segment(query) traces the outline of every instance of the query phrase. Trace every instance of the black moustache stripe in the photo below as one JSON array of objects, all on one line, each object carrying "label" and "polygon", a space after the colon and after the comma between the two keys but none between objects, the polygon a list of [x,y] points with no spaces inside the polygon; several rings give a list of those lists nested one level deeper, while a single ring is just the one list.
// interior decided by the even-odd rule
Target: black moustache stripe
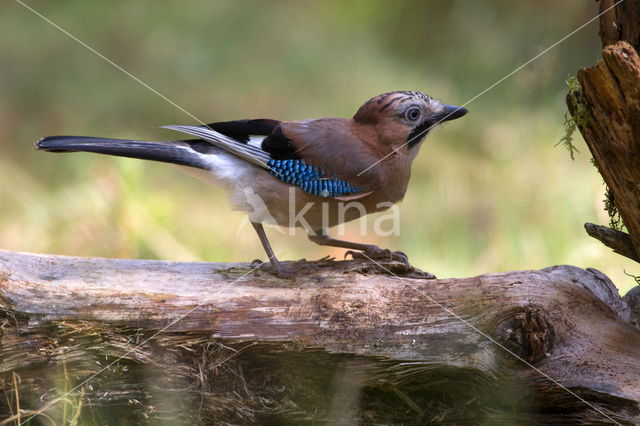
[{"label": "black moustache stripe", "polygon": [[412,130],[407,139],[408,146],[411,148],[418,144],[428,133],[427,129],[429,129],[434,124],[429,121],[426,121]]}]

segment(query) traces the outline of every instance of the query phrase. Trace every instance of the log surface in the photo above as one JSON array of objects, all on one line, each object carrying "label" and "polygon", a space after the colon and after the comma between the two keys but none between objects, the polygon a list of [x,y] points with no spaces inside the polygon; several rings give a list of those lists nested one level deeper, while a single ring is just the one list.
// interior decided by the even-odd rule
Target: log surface
[{"label": "log surface", "polygon": [[[96,373],[92,360],[121,358],[116,365],[127,364],[129,369],[154,367],[156,380],[183,381],[185,401],[168,398],[166,410],[140,403],[140,411],[174,413],[217,421],[266,420],[284,415],[289,420],[329,421],[338,414],[362,421],[435,421],[439,416],[454,422],[496,420],[521,421],[593,421],[629,423],[640,421],[640,331],[631,324],[637,319],[606,276],[597,271],[561,265],[537,271],[517,271],[460,279],[423,279],[419,273],[392,263],[382,265],[400,277],[374,265],[353,261],[319,263],[317,272],[290,281],[277,279],[266,273],[252,271],[249,265],[64,257],[0,251],[0,307],[6,319],[1,342],[0,375],[19,370],[24,383],[42,390],[51,382],[36,383],[44,367],[66,362]],[[110,370],[91,380],[112,394],[107,400],[87,389],[85,396],[96,407],[120,401],[158,399],[157,393],[172,387],[163,382],[154,387]],[[222,370],[244,381],[242,392],[219,380]],[[588,405],[548,378],[552,378],[593,405]],[[493,397],[489,402],[477,397],[480,388]]]}]

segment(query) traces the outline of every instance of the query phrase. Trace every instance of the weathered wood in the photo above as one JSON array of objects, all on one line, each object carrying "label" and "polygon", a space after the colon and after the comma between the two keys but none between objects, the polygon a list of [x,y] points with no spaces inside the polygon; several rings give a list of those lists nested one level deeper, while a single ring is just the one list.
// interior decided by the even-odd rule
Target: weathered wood
[{"label": "weathered wood", "polygon": [[594,66],[579,70],[578,77],[582,91],[567,97],[568,105],[587,144],[597,167],[613,196],[613,201],[627,229],[636,252],[640,252],[640,166],[640,88],[640,58],[634,48],[626,42],[618,42],[603,49],[603,59]]},{"label": "weathered wood", "polygon": [[621,41],[625,41],[636,49],[640,46],[640,1],[636,0],[625,0],[621,2],[618,0],[600,0],[600,28],[599,33],[603,47]]},{"label": "weathered wood", "polygon": [[[430,280],[393,262],[382,265],[398,274],[400,279],[377,266],[354,261],[321,262],[316,272],[286,282],[250,269],[249,265],[76,258],[0,251],[0,305],[5,321],[0,342],[0,376],[7,398],[0,406],[6,413],[15,403],[11,372],[19,374],[23,410],[36,410],[96,372],[100,373],[66,399],[90,405],[94,415],[120,404],[127,416],[170,416],[187,421],[246,422],[328,421],[339,418],[365,422],[542,422],[631,423],[640,422],[640,331],[631,325],[631,312],[610,281],[598,271],[561,266],[539,270],[480,275],[474,278]],[[59,419],[62,402],[55,403],[46,413]],[[548,378],[550,377],[593,405],[588,405]],[[499,346],[496,342],[518,355],[528,365]]]},{"label": "weathered wood", "polygon": [[[607,230],[586,224],[587,232],[593,237],[598,239],[618,253],[637,261],[640,250],[640,167],[640,134],[640,62],[636,50],[640,45],[640,0],[600,0],[600,26],[599,33],[603,48],[603,61],[599,61],[595,66],[578,70],[578,78],[581,90],[568,94],[567,102],[571,114],[582,134],[593,157],[594,162],[608,187],[608,208],[616,210],[628,231],[628,239],[616,229]],[[616,213],[610,210],[610,216]],[[629,249],[629,241],[633,247]]]},{"label": "weathered wood", "polygon": [[588,235],[598,240],[615,252],[638,262],[640,262],[640,255],[635,248],[629,234],[622,231],[603,226],[590,223],[585,223],[584,227]]}]

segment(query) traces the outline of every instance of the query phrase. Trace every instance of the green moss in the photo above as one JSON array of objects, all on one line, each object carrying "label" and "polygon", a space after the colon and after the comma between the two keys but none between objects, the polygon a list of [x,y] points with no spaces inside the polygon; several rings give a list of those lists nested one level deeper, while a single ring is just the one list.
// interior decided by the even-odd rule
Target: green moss
[{"label": "green moss", "polygon": [[573,116],[568,110],[564,115],[564,122],[565,134],[556,144],[556,146],[562,144],[569,152],[571,159],[574,161],[575,153],[580,153],[573,143],[573,136],[578,127],[581,127],[585,125],[588,117],[587,109],[581,100],[581,87],[579,82],[575,76],[569,76],[566,82],[569,89],[568,97],[570,97],[572,105],[574,105],[574,112]]},{"label": "green moss", "polygon": [[604,205],[604,208],[608,215],[610,219],[609,227],[618,230],[624,230],[624,224],[615,204],[615,196],[611,190],[607,185],[605,193],[605,197],[603,201]]},{"label": "green moss", "polygon": [[[573,116],[568,110],[564,116],[564,121],[565,135],[555,145],[562,144],[569,151],[572,161],[576,153],[580,153],[573,143],[573,135],[578,128],[585,126],[588,118],[588,111],[582,100],[581,86],[578,80],[575,76],[569,76],[566,82],[568,89],[569,103],[573,105]],[[604,208],[610,219],[609,227],[618,230],[624,229],[624,224],[615,204],[615,200],[613,192],[607,186],[604,201]],[[594,166],[598,167],[595,161],[592,157],[591,161]]]}]

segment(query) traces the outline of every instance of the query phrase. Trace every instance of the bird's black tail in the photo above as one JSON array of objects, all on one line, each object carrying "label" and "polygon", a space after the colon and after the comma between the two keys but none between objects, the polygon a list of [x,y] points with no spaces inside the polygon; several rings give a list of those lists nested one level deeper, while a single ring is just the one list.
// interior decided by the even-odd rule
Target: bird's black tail
[{"label": "bird's black tail", "polygon": [[198,168],[207,169],[207,165],[204,155],[208,151],[215,148],[202,140],[186,141],[152,142],[131,140],[73,136],[49,136],[36,141],[36,149],[52,152],[89,152],[171,163]]}]

